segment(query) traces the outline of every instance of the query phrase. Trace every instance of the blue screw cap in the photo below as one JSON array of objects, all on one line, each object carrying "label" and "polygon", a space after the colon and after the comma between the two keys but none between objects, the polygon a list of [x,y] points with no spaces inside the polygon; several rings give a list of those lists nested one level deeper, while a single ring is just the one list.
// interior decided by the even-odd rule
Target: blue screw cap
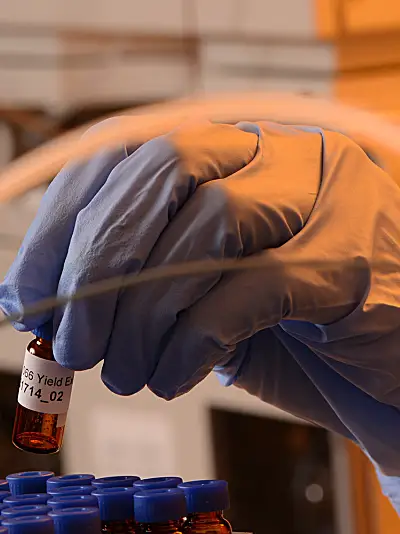
[{"label": "blue screw cap", "polygon": [[92,485],[96,488],[100,489],[104,488],[115,487],[132,487],[135,482],[140,480],[140,477],[136,476],[131,476],[125,475],[123,476],[114,476],[99,478],[92,481]]},{"label": "blue screw cap", "polygon": [[61,496],[53,496],[47,501],[48,506],[55,510],[70,508],[95,507],[98,507],[98,503],[97,498],[91,495],[63,495]]},{"label": "blue screw cap", "polygon": [[35,504],[46,504],[48,499],[49,499],[49,495],[45,493],[39,493],[37,494],[29,494],[19,495],[6,497],[3,501],[3,504],[12,507]]},{"label": "blue screw cap", "polygon": [[10,489],[9,490],[13,495],[30,494],[34,493],[34,494],[46,492],[46,484],[47,480],[54,476],[54,473],[49,471],[32,471],[28,472],[23,472],[11,474],[6,477]]},{"label": "blue screw cap", "polygon": [[183,482],[182,478],[178,477],[158,477],[154,478],[150,478],[141,480],[134,482],[133,487],[141,491],[157,489],[176,488],[179,484]]},{"label": "blue screw cap", "polygon": [[65,475],[53,477],[47,480],[47,491],[50,491],[57,487],[68,486],[72,486],[81,485],[79,486],[87,485],[91,485],[92,481],[96,478],[91,474],[71,474],[69,475]]},{"label": "blue screw cap", "polygon": [[133,497],[137,490],[132,487],[115,487],[113,488],[107,488],[97,489],[93,491],[92,495],[96,497],[98,501],[102,521],[119,521],[134,520],[134,508]]},{"label": "blue screw cap", "polygon": [[8,491],[0,491],[0,503],[2,503],[5,498],[10,496],[12,494]]},{"label": "blue screw cap", "polygon": [[219,511],[223,511],[229,508],[229,501],[228,482],[221,480],[200,480],[179,484],[178,488],[184,492],[186,500],[187,512],[190,513],[202,513]]},{"label": "blue screw cap", "polygon": [[43,505],[25,505],[12,508],[7,508],[1,511],[1,517],[2,520],[6,519],[10,519],[15,517],[32,516],[47,515],[50,510],[49,506]]},{"label": "blue screw cap", "polygon": [[54,528],[52,519],[50,517],[41,515],[42,516],[27,516],[19,517],[8,519],[2,521],[2,525],[7,528],[8,534],[54,534]]},{"label": "blue screw cap", "polygon": [[90,495],[94,488],[90,485],[86,485],[84,486],[63,486],[50,489],[48,493],[52,496],[73,495]]},{"label": "blue screw cap", "polygon": [[101,531],[101,526],[100,513],[98,508],[67,508],[69,509],[54,510],[48,514],[54,523],[54,530],[55,534],[76,534],[80,533],[89,534],[99,534]]},{"label": "blue screw cap", "polygon": [[43,339],[47,341],[52,341],[53,337],[53,321],[51,320],[46,323],[38,327],[31,332],[35,335],[35,336]]},{"label": "blue screw cap", "polygon": [[184,493],[180,489],[172,488],[166,489],[158,489],[154,490],[140,491],[134,494],[134,512],[136,522],[143,523],[161,523],[173,520],[178,520],[182,518],[186,515],[186,505]]}]

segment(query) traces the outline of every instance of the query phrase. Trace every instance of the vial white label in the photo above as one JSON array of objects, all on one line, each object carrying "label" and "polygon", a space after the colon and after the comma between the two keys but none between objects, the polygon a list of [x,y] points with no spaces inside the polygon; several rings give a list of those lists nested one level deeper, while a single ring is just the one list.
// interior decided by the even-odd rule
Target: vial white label
[{"label": "vial white label", "polygon": [[74,371],[65,368],[54,361],[49,361],[38,357],[27,351],[25,357],[21,378],[18,397],[18,403],[24,407],[34,411],[50,414],[66,414],[69,406],[74,376]]}]

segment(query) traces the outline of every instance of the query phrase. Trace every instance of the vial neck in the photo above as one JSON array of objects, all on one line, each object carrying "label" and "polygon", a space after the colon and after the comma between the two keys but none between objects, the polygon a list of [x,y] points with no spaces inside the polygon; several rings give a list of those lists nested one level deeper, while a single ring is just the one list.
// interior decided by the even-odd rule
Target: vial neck
[{"label": "vial neck", "polygon": [[36,339],[35,340],[37,345],[42,347],[45,349],[52,349],[52,341],[50,341],[40,337],[36,337]]},{"label": "vial neck", "polygon": [[193,513],[188,515],[188,520],[197,524],[208,524],[206,525],[215,524],[219,524],[221,520],[224,520],[223,513],[222,511],[212,511],[214,512],[198,513]]},{"label": "vial neck", "polygon": [[180,532],[181,521],[177,520],[173,520],[175,521],[170,521],[162,523],[155,523],[146,525],[142,532],[145,534],[179,534]]}]

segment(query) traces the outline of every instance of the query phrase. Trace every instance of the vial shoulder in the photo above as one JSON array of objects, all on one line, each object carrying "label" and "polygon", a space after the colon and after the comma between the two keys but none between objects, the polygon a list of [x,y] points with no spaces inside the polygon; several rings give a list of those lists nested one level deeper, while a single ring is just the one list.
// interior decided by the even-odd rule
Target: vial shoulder
[{"label": "vial shoulder", "polygon": [[44,340],[40,338],[35,338],[27,345],[27,352],[43,359],[48,360],[53,360],[54,362],[54,357],[52,349],[52,343],[48,341]]}]

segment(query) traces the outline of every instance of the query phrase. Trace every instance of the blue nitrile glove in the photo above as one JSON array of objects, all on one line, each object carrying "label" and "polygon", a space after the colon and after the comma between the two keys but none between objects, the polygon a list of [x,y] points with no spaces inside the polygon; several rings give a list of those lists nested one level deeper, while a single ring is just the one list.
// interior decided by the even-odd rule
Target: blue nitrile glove
[{"label": "blue nitrile glove", "polygon": [[[67,168],[52,183],[17,258],[0,289],[0,306],[9,314],[50,295],[71,293],[82,284],[155,266],[209,258],[234,258],[257,253],[275,263],[276,268],[155,282],[69,304],[63,310],[23,320],[16,328],[29,331],[51,320],[56,360],[73,369],[88,369],[104,359],[102,378],[111,390],[126,395],[135,393],[147,384],[157,395],[170,399],[191,389],[215,367],[224,384],[234,384],[285,410],[356,440],[394,482],[400,473],[400,343],[399,277],[370,262],[391,261],[400,265],[400,233],[397,222],[400,205],[400,190],[356,145],[341,135],[308,128],[294,128],[268,124],[210,125],[186,127],[149,142],[130,154],[125,148],[97,156],[88,163]],[[295,260],[308,260],[308,267],[291,267]],[[316,268],[315,260],[326,260],[326,266]]]}]

